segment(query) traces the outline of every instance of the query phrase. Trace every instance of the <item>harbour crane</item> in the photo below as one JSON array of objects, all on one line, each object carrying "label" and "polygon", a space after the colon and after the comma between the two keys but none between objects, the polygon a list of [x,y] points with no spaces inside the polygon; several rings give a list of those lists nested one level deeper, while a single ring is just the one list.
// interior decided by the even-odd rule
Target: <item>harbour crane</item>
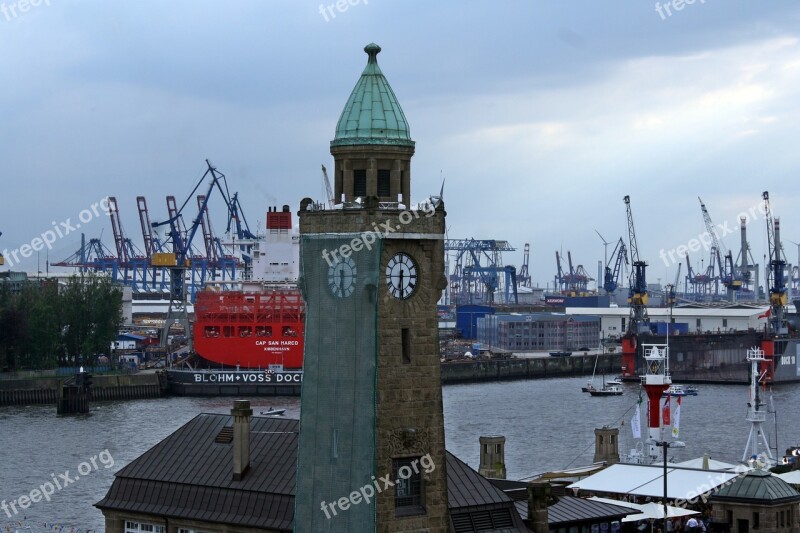
[{"label": "harbour crane", "polygon": [[[144,196],[137,196],[136,199],[144,246],[144,256],[146,264],[141,272],[142,284],[148,290],[163,292],[166,288],[166,284],[168,276],[165,268],[152,266],[152,260],[153,254],[161,252],[163,246],[159,237],[153,231],[146,199]],[[135,270],[134,272],[134,280],[137,278]]]},{"label": "harbour crane", "polygon": [[85,273],[89,271],[107,273],[113,283],[117,283],[121,281],[119,278],[119,263],[118,258],[113,256],[113,252],[106,247],[99,238],[93,238],[86,242],[85,234],[81,234],[81,245],[79,249],[67,258],[61,261],[51,264],[51,266],[78,268],[81,273]]},{"label": "harbour crane", "polygon": [[753,258],[752,251],[747,238],[747,218],[744,216],[740,216],[740,250],[736,260],[738,271],[738,276],[742,281],[745,292],[751,286],[755,301],[760,299],[759,276],[759,267]]},{"label": "harbour crane", "polygon": [[678,263],[678,267],[674,282],[666,286],[666,305],[671,308],[674,307],[677,301],[677,293],[678,287],[681,271],[682,263]]},{"label": "harbour crane", "polygon": [[215,235],[211,224],[211,220],[208,206],[204,209],[201,207],[206,203],[206,198],[202,195],[198,195],[197,200],[198,210],[202,213],[201,220],[201,227],[205,250],[205,259],[207,272],[201,272],[201,285],[205,284],[206,277],[207,273],[210,273],[211,278],[216,280],[218,275],[223,280],[235,280],[237,262],[235,257],[225,252],[220,238]]},{"label": "harbour crane", "polygon": [[771,210],[768,191],[763,192],[765,220],[767,224],[767,236],[769,260],[767,283],[769,294],[770,311],[769,318],[769,332],[771,336],[776,337],[788,335],[788,326],[784,314],[784,308],[788,302],[785,274],[786,262],[782,255],[782,250],[780,238],[780,220],[773,217]]},{"label": "harbour crane", "polygon": [[324,183],[326,188],[326,195],[328,203],[328,208],[331,209],[335,206],[335,198],[327,172],[325,165],[321,165],[321,166],[324,179]]},{"label": "harbour crane", "polygon": [[562,292],[562,293],[567,291],[567,279],[564,274],[561,262],[561,257],[558,251],[556,251],[557,271],[555,278],[555,287],[557,292]]},{"label": "harbour crane", "polygon": [[516,250],[505,240],[479,240],[471,239],[445,239],[445,251],[455,252],[453,273],[450,277],[452,301],[459,304],[478,303],[495,303],[495,292],[502,291],[503,303],[518,303],[516,272],[515,266],[502,266],[502,253]]},{"label": "harbour crane", "polygon": [[622,270],[623,261],[627,266],[628,262],[627,248],[621,236],[612,253],[611,257],[605,267],[603,287],[607,294],[613,294],[619,286]]},{"label": "harbour crane", "polygon": [[626,209],[629,239],[629,245],[630,263],[633,267],[630,274],[629,285],[629,295],[628,300],[630,307],[630,312],[626,331],[621,340],[622,348],[622,377],[632,377],[636,375],[636,355],[638,351],[638,336],[650,333],[647,309],[648,295],[646,277],[646,271],[647,263],[639,257],[638,249],[632,212],[630,204],[630,197],[626,194],[624,201]]},{"label": "harbour crane", "polygon": [[[169,270],[169,307],[161,337],[161,346],[166,348],[171,325],[176,324],[182,325],[186,336],[189,340],[189,347],[191,351],[191,330],[188,319],[186,281],[186,272],[191,266],[191,253],[193,240],[199,229],[211,194],[215,188],[219,191],[229,208],[229,227],[234,215],[233,210],[239,207],[236,198],[229,198],[224,184],[225,176],[217,171],[206,158],[207,169],[179,209],[173,196],[167,197],[168,219],[162,222],[153,222],[152,227],[168,225],[172,252],[154,254],[152,258],[154,266],[163,266]],[[189,228],[184,227],[182,214],[191,198],[206,180],[208,178],[209,183],[197,216],[192,222]],[[237,229],[241,229],[237,212],[236,214]]]},{"label": "harbour crane", "polygon": [[523,262],[519,272],[517,274],[517,283],[519,287],[524,287],[531,288],[531,277],[529,271],[529,266],[530,244],[526,242],[524,246],[523,258]]},{"label": "harbour crane", "polygon": [[530,261],[531,249],[531,245],[526,242],[522,254],[522,265],[517,273],[517,286],[522,287],[531,287],[531,275],[528,269],[528,265]]},{"label": "harbour crane", "polygon": [[[727,290],[728,299],[735,302],[735,294],[742,289],[742,280],[738,277],[733,267],[733,262],[732,253],[725,248],[723,242],[718,239],[718,235],[709,213],[705,205],[700,197],[698,197],[700,204],[706,230],[711,239],[712,249],[717,250],[713,258],[716,262],[719,273],[719,278],[723,285]],[[724,256],[724,263],[722,259]]]},{"label": "harbour crane", "polygon": [[147,290],[147,276],[148,262],[147,255],[138,249],[124,231],[121,220],[117,201],[115,197],[109,196],[107,200],[108,204],[108,213],[111,223],[117,256],[118,265],[123,281],[130,280],[131,286],[134,291]]},{"label": "harbour crane", "polygon": [[629,243],[630,263],[633,267],[631,272],[629,290],[630,317],[628,325],[628,333],[636,335],[649,332],[649,319],[647,309],[647,305],[649,297],[646,279],[646,270],[647,264],[639,255],[632,212],[630,204],[630,198],[627,194],[624,198],[626,207],[629,236]]}]

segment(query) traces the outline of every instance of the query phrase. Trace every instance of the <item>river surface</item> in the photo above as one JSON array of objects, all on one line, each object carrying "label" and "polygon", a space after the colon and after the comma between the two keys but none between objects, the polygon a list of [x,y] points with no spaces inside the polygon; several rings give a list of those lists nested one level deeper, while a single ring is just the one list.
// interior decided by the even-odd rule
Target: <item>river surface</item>
[{"label": "river surface", "polygon": [[[57,417],[54,406],[0,407],[0,503],[13,501],[55,478],[63,485],[62,473],[75,480],[45,500],[33,504],[16,514],[0,510],[0,532],[13,531],[19,520],[33,531],[52,530],[52,523],[81,530],[104,530],[103,515],[91,505],[102,499],[113,481],[113,474],[199,413],[230,413],[232,398],[170,398],[153,400],[95,403],[87,416]],[[555,469],[592,463],[595,427],[621,425],[620,440],[622,454],[634,446],[629,423],[638,397],[638,385],[626,384],[623,397],[592,397],[579,391],[587,378],[557,379],[453,385],[443,387],[447,448],[476,469],[479,461],[479,435],[500,434],[506,437],[506,463],[509,479],[517,479]],[[675,460],[691,459],[709,453],[712,458],[734,463],[741,458],[749,430],[746,420],[747,386],[726,385],[702,385],[697,397],[685,397],[682,402],[679,438],[686,442],[686,448],[674,450]],[[779,451],[800,441],[800,385],[782,385],[773,391],[778,423]],[[255,413],[271,407],[287,409],[287,416],[299,417],[299,398],[252,398]],[[776,434],[769,414],[767,428],[772,443]]]}]

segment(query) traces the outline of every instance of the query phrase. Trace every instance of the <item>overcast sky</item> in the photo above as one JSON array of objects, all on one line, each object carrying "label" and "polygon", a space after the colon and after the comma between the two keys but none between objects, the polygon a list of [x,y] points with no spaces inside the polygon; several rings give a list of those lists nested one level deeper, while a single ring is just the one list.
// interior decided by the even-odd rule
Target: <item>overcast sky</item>
[{"label": "overcast sky", "polygon": [[[699,195],[716,223],[736,229],[739,213],[759,206],[764,189],[770,192],[774,213],[781,218],[787,258],[796,264],[800,228],[798,171],[800,164],[800,5],[792,1],[697,0],[677,11],[645,0],[621,2],[356,0],[326,9],[318,0],[128,2],[49,0],[22,13],[20,3],[6,0],[0,16],[0,155],[1,167],[0,250],[13,251],[68,218],[74,226],[81,212],[108,194],[118,199],[126,233],[141,243],[135,196],[146,195],[153,219],[164,219],[166,194],[186,199],[210,159],[240,194],[250,225],[263,224],[267,206],[289,204],[296,213],[301,197],[324,197],[320,163],[333,168],[329,147],[339,115],[367,60],[363,47],[373,40],[384,49],[378,59],[408,118],[417,147],[412,166],[412,196],[416,201],[438,192],[444,176],[449,237],[506,239],[520,251],[505,257],[506,264],[520,264],[523,245],[530,242],[533,281],[552,284],[556,250],[570,251],[594,275],[604,247],[595,230],[612,242],[627,233],[624,196],[630,194],[641,255],[650,263],[649,280],[666,282],[676,271],[659,257],[703,233]],[[97,217],[55,242],[49,260],[62,260],[79,248],[81,230],[113,247],[109,219]],[[748,226],[757,261],[763,263],[766,228],[760,217]],[[224,214],[218,201],[209,208],[218,233],[224,229]],[[724,240],[737,254],[739,230]],[[705,251],[691,255],[695,268],[708,257]],[[36,271],[35,255],[19,268]]]}]

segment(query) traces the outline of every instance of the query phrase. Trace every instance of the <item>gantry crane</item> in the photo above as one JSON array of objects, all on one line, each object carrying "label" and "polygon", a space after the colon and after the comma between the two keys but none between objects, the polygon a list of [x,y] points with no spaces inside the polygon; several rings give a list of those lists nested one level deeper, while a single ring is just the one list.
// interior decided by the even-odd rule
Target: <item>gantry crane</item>
[{"label": "gantry crane", "polygon": [[445,239],[445,251],[455,252],[454,269],[450,277],[451,295],[452,301],[458,304],[485,303],[495,303],[495,292],[502,291],[502,303],[518,303],[516,272],[515,266],[502,266],[502,252],[516,251],[506,240]]},{"label": "gantry crane", "polygon": [[754,260],[747,236],[747,218],[744,216],[740,216],[740,250],[736,262],[738,266],[738,275],[743,283],[743,290],[747,291],[749,289],[752,291],[754,300],[760,300],[759,266]]},{"label": "gantry crane", "polygon": [[611,257],[605,267],[603,287],[607,294],[613,294],[619,286],[621,275],[623,262],[628,265],[628,258],[626,244],[621,236],[612,253]]},{"label": "gantry crane", "polygon": [[[146,198],[142,196],[137,196],[136,198],[140,224],[144,246],[144,253],[146,264],[141,273],[142,285],[148,290],[163,292],[166,288],[168,275],[165,268],[152,266],[152,255],[163,251],[162,244],[158,236],[153,233]],[[134,272],[134,284],[137,277]]]},{"label": "gantry crane", "polygon": [[727,294],[729,301],[735,301],[736,297],[736,292],[742,290],[742,280],[733,267],[733,263],[732,252],[726,250],[723,242],[718,239],[718,235],[709,213],[705,205],[700,197],[698,197],[700,204],[706,230],[712,241],[712,247],[716,251],[712,258],[716,263],[719,273],[719,279],[723,285],[727,290]]},{"label": "gantry crane", "polygon": [[[191,351],[191,329],[189,325],[187,306],[186,275],[187,269],[191,268],[192,257],[191,253],[193,240],[199,229],[211,194],[215,188],[219,191],[229,208],[229,227],[232,219],[237,221],[237,231],[241,232],[238,214],[240,210],[237,198],[228,198],[227,187],[223,188],[225,176],[219,172],[206,160],[207,169],[179,209],[173,196],[167,196],[168,221],[152,223],[153,228],[168,225],[172,252],[153,254],[153,266],[162,266],[168,268],[170,280],[169,287],[169,307],[161,338],[161,346],[166,348],[170,329],[173,324],[179,324],[183,326],[185,334],[189,340],[189,348]],[[192,197],[206,180],[208,178],[209,183],[197,216],[188,229],[183,224],[183,212]]]},{"label": "gantry crane", "polygon": [[328,203],[328,208],[331,209],[335,206],[335,198],[327,172],[325,165],[321,165],[325,185],[326,189],[326,195]]},{"label": "gantry crane", "polygon": [[523,258],[523,262],[519,272],[517,274],[517,283],[519,287],[525,287],[529,288],[532,286],[530,273],[529,272],[529,261],[530,247],[529,243],[525,243],[524,247]]},{"label": "gantry crane", "polygon": [[787,290],[785,276],[786,261],[783,256],[780,235],[780,219],[774,218],[771,211],[768,190],[761,193],[764,201],[764,210],[767,227],[767,236],[769,259],[769,265],[767,281],[767,285],[769,292],[770,314],[769,319],[769,332],[772,337],[785,336],[788,332],[787,322],[784,315],[784,307],[788,304]]},{"label": "gantry crane", "polygon": [[630,262],[632,266],[628,301],[630,305],[630,317],[628,325],[628,333],[636,335],[649,332],[649,319],[647,309],[647,305],[649,297],[646,279],[646,270],[647,264],[639,255],[632,212],[630,204],[630,197],[626,195],[624,199],[626,207],[628,225]]},{"label": "gantry crane", "polygon": [[670,308],[674,307],[677,301],[677,294],[682,264],[683,263],[678,263],[678,267],[674,282],[671,284],[666,285],[665,289],[666,299],[666,305]]},{"label": "gantry crane", "polygon": [[632,377],[636,375],[636,356],[638,348],[638,336],[650,333],[647,309],[648,295],[646,276],[647,263],[639,257],[638,249],[632,212],[630,205],[630,197],[626,195],[624,201],[626,208],[629,239],[629,245],[630,263],[632,267],[629,280],[629,298],[630,312],[626,331],[622,338],[622,373],[624,377]]}]

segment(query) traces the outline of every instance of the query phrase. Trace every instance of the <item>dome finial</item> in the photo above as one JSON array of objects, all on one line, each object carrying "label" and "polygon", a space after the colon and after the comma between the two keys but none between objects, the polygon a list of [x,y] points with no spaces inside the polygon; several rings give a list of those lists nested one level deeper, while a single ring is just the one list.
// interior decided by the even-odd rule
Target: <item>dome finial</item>
[{"label": "dome finial", "polygon": [[369,55],[368,63],[373,64],[377,64],[377,54],[381,52],[381,47],[375,43],[371,43],[365,46],[364,51]]}]

